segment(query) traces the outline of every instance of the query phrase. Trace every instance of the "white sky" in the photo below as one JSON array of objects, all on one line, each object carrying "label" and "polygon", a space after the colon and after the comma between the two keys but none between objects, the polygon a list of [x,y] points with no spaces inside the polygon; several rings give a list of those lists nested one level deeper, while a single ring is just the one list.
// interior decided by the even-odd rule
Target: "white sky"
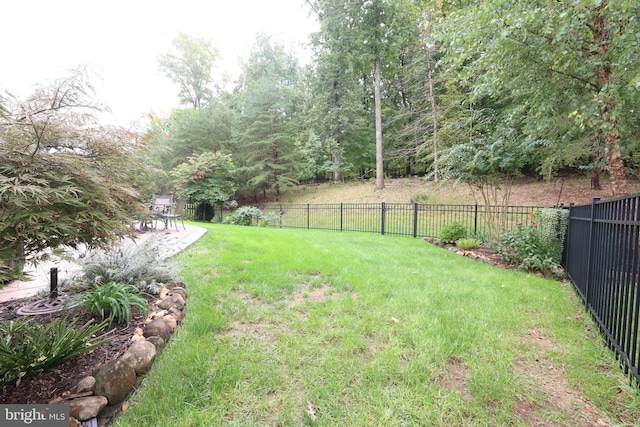
[{"label": "white sky", "polygon": [[98,90],[97,99],[107,103],[113,111],[112,123],[123,125],[136,120],[152,110],[165,114],[178,105],[176,96],[179,89],[159,73],[157,58],[172,49],[172,41],[179,32],[194,36],[209,38],[222,57],[216,72],[237,75],[239,58],[247,58],[258,31],[263,31],[276,37],[290,49],[308,40],[308,35],[318,27],[304,0],[105,0],[101,1],[81,0],[11,0],[3,3],[0,18],[0,86],[21,97],[30,94],[34,85],[50,79],[67,76],[66,70],[87,64],[97,71],[104,81],[92,81]]}]

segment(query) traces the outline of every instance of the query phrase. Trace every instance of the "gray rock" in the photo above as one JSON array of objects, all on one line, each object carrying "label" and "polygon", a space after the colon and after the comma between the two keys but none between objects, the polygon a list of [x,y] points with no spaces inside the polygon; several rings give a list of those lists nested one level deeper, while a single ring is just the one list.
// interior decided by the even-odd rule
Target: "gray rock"
[{"label": "gray rock", "polygon": [[73,393],[81,393],[92,390],[95,384],[95,378],[92,376],[87,376],[80,381],[73,390]]},{"label": "gray rock", "polygon": [[70,411],[70,417],[74,418],[80,421],[84,421],[96,417],[103,408],[107,406],[108,401],[106,397],[100,395],[96,396],[91,396],[74,399],[69,401]]},{"label": "gray rock", "polygon": [[96,395],[100,395],[106,397],[109,405],[114,405],[124,400],[135,384],[136,378],[136,373],[133,367],[128,363],[120,359],[116,359],[105,363],[99,367],[94,372],[94,376],[96,380],[93,390]]},{"label": "gray rock", "polygon": [[152,336],[158,336],[167,341],[168,341],[171,335],[171,331],[164,320],[159,318],[160,319],[155,319],[145,326],[143,334],[146,339]]},{"label": "gray rock", "polygon": [[175,308],[179,310],[183,309],[185,305],[185,300],[181,295],[175,294],[177,295],[170,296],[161,301],[157,303],[157,306],[162,309],[169,310],[167,309]]},{"label": "gray rock", "polygon": [[140,341],[134,343],[120,358],[131,365],[137,374],[145,373],[150,368],[154,361],[157,353],[155,345],[146,341]]},{"label": "gray rock", "polygon": [[149,336],[146,341],[151,343],[155,346],[156,350],[157,354],[158,353],[165,347],[166,343],[164,339],[159,336]]}]

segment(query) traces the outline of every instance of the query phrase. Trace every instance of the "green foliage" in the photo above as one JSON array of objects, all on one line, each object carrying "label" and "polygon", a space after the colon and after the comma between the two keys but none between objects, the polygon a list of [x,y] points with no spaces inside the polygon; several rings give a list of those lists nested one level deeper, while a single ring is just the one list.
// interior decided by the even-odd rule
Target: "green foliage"
[{"label": "green foliage", "polygon": [[111,281],[105,284],[95,284],[92,289],[82,293],[80,298],[82,306],[91,314],[100,316],[101,319],[106,319],[110,322],[124,323],[129,324],[132,316],[132,306],[146,314],[148,312],[147,301],[140,293],[137,287]]},{"label": "green foliage", "polygon": [[0,323],[0,385],[5,385],[20,379],[31,374],[54,367],[72,358],[87,352],[109,341],[109,332],[98,335],[99,331],[107,325],[106,321],[95,325],[92,320],[83,325],[77,325],[77,319],[68,322],[67,318],[53,320],[48,326],[43,326],[30,319]]},{"label": "green foliage", "polygon": [[142,242],[128,241],[119,246],[109,249],[99,249],[90,251],[86,256],[78,261],[82,269],[82,277],[73,278],[86,287],[96,284],[104,284],[110,282],[115,282],[136,287],[142,291],[153,294],[158,294],[162,285],[176,280],[177,276],[175,269],[164,261],[159,260],[155,251],[153,237]]},{"label": "green foliage", "polygon": [[265,215],[263,214],[259,221],[259,225],[262,227],[271,226],[277,225],[281,223],[281,217],[278,213],[274,212],[270,212]]},{"label": "green foliage", "polygon": [[443,227],[438,234],[438,238],[441,242],[446,243],[454,243],[459,240],[467,237],[467,229],[461,224],[457,222],[453,222]]},{"label": "green foliage", "polygon": [[552,256],[555,263],[560,265],[569,221],[569,211],[565,209],[543,208],[534,214],[534,220],[537,224],[538,232],[542,238],[552,250]]},{"label": "green foliage", "polygon": [[259,221],[263,219],[263,213],[259,208],[255,207],[248,206],[244,206],[239,208],[232,214],[224,218],[222,222],[224,224],[240,225],[247,226],[251,226],[253,221]]},{"label": "green foliage", "polygon": [[473,238],[464,238],[457,240],[455,243],[457,247],[463,250],[471,250],[479,248],[481,244],[481,241],[477,239]]},{"label": "green foliage", "polygon": [[557,255],[555,246],[544,239],[536,226],[519,225],[503,236],[498,246],[498,253],[501,259],[511,264],[516,265],[519,269],[527,271],[538,271],[551,273],[555,275],[561,275],[562,269],[558,263],[554,260],[554,256]]},{"label": "green foliage", "polygon": [[212,47],[211,41],[203,38],[192,37],[180,32],[173,41],[174,51],[163,55],[158,58],[161,71],[174,83],[180,87],[179,96],[181,102],[185,104],[190,105],[199,110],[209,102],[213,96],[212,83],[213,85],[212,70],[214,64],[219,57],[217,50]]},{"label": "green foliage", "polygon": [[202,204],[221,205],[229,200],[233,195],[236,188],[232,178],[235,169],[230,155],[226,155],[219,152],[205,152],[198,156],[190,157],[188,161],[175,167],[169,174],[177,180],[176,196],[188,199],[191,203]]},{"label": "green foliage", "polygon": [[81,244],[92,246],[105,246],[131,232],[129,215],[138,205],[134,185],[136,177],[134,170],[142,167],[131,160],[140,147],[125,130],[97,125],[98,115],[105,109],[92,98],[92,89],[84,70],[73,72],[70,77],[52,82],[49,86],[39,87],[31,97],[23,101],[13,100],[5,105],[7,112],[0,117],[0,224],[0,282],[11,279],[13,270],[20,270],[20,260],[36,262],[44,258],[46,249],[61,247],[77,248]]}]

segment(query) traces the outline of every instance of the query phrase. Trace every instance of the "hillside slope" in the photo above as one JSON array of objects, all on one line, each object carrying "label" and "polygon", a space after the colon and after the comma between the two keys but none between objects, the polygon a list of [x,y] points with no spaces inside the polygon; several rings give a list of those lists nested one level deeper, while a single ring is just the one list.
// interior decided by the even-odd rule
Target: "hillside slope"
[{"label": "hillside slope", "polygon": [[[438,204],[483,204],[481,195],[462,184],[455,185],[451,182],[437,183],[419,178],[387,179],[383,190],[376,190],[374,180],[337,184],[328,183],[316,185],[303,185],[288,189],[282,193],[279,203],[311,203],[315,204],[332,203],[408,203],[412,202]],[[604,190],[591,190],[589,177],[574,176],[559,179],[553,182],[540,181],[530,178],[524,178],[517,181],[513,188],[509,204],[520,206],[554,206],[560,204],[567,205],[572,202],[578,204],[591,202],[593,197],[599,197],[604,200],[612,197],[608,180],[604,177],[600,180]],[[630,182],[629,187],[633,193],[640,192],[640,183]],[[274,199],[260,200],[260,204],[269,203],[278,203]]]}]

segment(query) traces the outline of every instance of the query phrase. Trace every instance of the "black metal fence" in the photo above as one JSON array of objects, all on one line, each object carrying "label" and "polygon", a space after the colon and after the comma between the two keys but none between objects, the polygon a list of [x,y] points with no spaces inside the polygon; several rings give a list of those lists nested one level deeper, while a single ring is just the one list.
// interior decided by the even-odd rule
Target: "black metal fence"
[{"label": "black metal fence", "polygon": [[469,230],[479,234],[488,232],[487,221],[490,217],[496,220],[501,230],[510,230],[518,224],[531,224],[533,211],[539,208],[528,206],[511,206],[505,207],[491,206],[487,208],[481,205],[456,205],[401,203],[366,203],[362,204],[346,203],[337,204],[271,204],[260,207],[264,214],[275,213],[274,217],[279,218],[278,226],[285,228],[300,228],[328,230],[346,232],[364,232],[393,235],[419,237],[436,237],[443,227],[453,222],[461,223]]},{"label": "black metal fence", "polygon": [[598,325],[610,348],[615,352],[626,373],[640,385],[640,379],[638,368],[640,349],[638,345],[638,324],[640,309],[639,281],[640,267],[639,239],[640,225],[640,194],[606,201],[595,198],[590,205],[570,206],[569,224],[565,257],[565,268],[577,292],[583,299],[587,308]]}]

